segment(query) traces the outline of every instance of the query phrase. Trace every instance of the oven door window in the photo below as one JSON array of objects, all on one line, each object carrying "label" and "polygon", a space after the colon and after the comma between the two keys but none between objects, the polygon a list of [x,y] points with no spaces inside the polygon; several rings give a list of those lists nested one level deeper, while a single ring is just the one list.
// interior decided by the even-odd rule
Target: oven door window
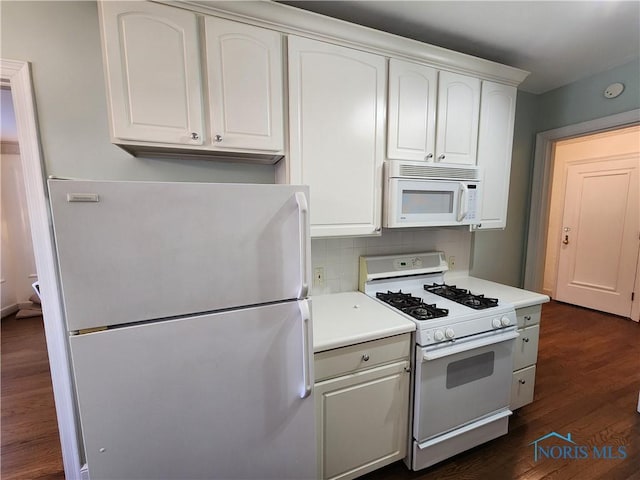
[{"label": "oven door window", "polygon": [[414,438],[420,442],[454,429],[509,406],[512,374],[512,354],[514,339],[430,360],[424,360],[424,354],[429,348],[416,346],[416,383],[414,403]]}]

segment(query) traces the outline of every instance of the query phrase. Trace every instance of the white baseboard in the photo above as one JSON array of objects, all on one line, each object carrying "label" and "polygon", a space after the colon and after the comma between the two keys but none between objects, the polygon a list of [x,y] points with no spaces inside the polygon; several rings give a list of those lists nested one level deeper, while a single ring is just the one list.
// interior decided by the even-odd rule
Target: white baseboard
[{"label": "white baseboard", "polygon": [[0,317],[3,318],[16,312],[20,309],[19,308],[18,304],[13,304],[2,308],[1,311]]}]

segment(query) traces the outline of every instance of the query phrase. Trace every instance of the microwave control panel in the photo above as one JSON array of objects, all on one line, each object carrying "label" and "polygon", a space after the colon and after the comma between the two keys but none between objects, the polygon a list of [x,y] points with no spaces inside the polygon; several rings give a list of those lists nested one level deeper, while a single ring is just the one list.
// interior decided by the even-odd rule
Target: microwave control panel
[{"label": "microwave control panel", "polygon": [[477,185],[473,184],[466,185],[468,189],[467,200],[467,212],[465,218],[472,221],[477,219],[477,204],[478,200]]}]

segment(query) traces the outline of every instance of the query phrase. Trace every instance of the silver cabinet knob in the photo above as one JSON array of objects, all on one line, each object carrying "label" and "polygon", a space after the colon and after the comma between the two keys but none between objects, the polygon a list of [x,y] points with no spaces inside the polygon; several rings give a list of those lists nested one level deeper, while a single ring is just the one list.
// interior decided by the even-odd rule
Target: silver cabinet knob
[{"label": "silver cabinet knob", "polygon": [[370,357],[369,355],[365,353],[364,355],[363,353],[362,360],[366,362],[369,361]]},{"label": "silver cabinet knob", "polygon": [[441,154],[438,158],[438,161],[441,161],[445,159],[445,154]]},{"label": "silver cabinet knob", "polygon": [[527,337],[525,337],[521,340],[523,340],[523,342],[527,343],[529,342],[529,338]]},{"label": "silver cabinet knob", "polygon": [[223,138],[222,137],[221,135],[215,135],[214,140],[216,142],[221,142]]},{"label": "silver cabinet knob", "polygon": [[523,379],[520,379],[519,382],[519,383],[523,385],[527,382]]},{"label": "silver cabinet knob", "polygon": [[529,315],[525,315],[524,318],[525,321],[529,321],[531,320],[531,316]]},{"label": "silver cabinet knob", "polygon": [[429,159],[433,158],[433,154],[431,153],[429,154],[425,157],[425,160],[429,160]]},{"label": "silver cabinet knob", "polygon": [[198,133],[194,132],[192,132],[191,135],[191,139],[194,140],[198,140],[200,138]]}]

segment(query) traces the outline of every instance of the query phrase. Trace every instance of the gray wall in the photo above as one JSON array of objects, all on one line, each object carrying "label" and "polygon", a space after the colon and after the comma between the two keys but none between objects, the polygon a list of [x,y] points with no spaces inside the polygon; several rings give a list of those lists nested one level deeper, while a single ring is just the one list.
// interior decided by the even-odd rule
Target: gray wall
[{"label": "gray wall", "polygon": [[[535,134],[541,132],[640,108],[640,61],[632,62],[575,82],[540,95],[535,95],[518,92],[507,227],[504,231],[476,232],[472,243],[471,275],[515,286],[523,286],[529,211],[530,186],[535,150]],[[615,99],[608,99],[603,96],[604,89],[613,82],[622,82],[625,86],[623,93]]]},{"label": "gray wall", "polygon": [[1,0],[0,4],[1,12],[1,58],[28,61],[32,63],[32,72],[46,175],[109,180],[156,180],[272,183],[274,179],[274,166],[237,164],[198,160],[181,160],[137,159],[110,143],[97,9],[95,2],[81,1],[11,1]]}]

